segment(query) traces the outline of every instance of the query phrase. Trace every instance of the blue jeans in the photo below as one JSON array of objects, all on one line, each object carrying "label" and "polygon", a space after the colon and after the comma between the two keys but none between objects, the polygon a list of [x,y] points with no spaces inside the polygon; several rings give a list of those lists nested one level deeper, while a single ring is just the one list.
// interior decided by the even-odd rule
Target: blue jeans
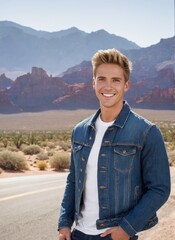
[{"label": "blue jeans", "polygon": [[[84,233],[79,231],[75,229],[72,231],[71,240],[112,240],[112,239],[109,234],[108,236],[102,238],[102,237],[99,236],[101,235],[90,235],[84,234]],[[135,236],[129,239],[133,240],[137,240],[138,238],[138,236]]]}]

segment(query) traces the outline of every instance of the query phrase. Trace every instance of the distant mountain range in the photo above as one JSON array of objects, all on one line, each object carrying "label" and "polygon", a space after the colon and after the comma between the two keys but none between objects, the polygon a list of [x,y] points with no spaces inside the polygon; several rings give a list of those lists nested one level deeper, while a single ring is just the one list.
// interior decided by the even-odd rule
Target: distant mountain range
[{"label": "distant mountain range", "polygon": [[56,32],[37,31],[31,28],[19,25],[13,22],[5,21],[0,21],[0,69],[4,69],[4,71],[18,71],[29,72],[33,66],[40,67],[53,74],[59,73],[71,67],[81,63],[84,60],[89,60],[98,49],[112,48],[113,47],[120,49],[139,49],[140,47],[133,42],[119,36],[112,34],[110,34],[104,30],[100,30],[95,32],[87,33],[74,27],[69,29]]},{"label": "distant mountain range", "polygon": [[[53,33],[38,31],[9,22],[0,22],[0,68],[5,70],[0,76],[0,113],[10,113],[26,111],[40,111],[54,109],[59,109],[98,108],[98,103],[92,85],[92,70],[90,58],[95,51],[101,48],[109,48],[116,47],[129,57],[133,64],[133,71],[131,77],[131,90],[126,94],[126,98],[132,107],[160,109],[175,109],[175,37],[165,39],[161,39],[159,43],[146,48],[141,48],[135,44],[123,38],[112,35],[102,30],[89,34],[74,28]],[[22,70],[26,73],[19,76],[13,81],[6,76],[6,71]],[[53,68],[53,75],[50,74]],[[54,74],[59,71],[59,75]],[[32,69],[26,71],[30,67]],[[46,59],[43,59],[44,54]]]}]

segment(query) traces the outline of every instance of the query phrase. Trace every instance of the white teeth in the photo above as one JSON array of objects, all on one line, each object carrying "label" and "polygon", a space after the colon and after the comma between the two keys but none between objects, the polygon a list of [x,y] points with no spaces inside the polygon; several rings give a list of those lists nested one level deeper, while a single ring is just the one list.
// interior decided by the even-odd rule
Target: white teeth
[{"label": "white teeth", "polygon": [[110,97],[114,96],[114,94],[102,94],[106,97]]}]

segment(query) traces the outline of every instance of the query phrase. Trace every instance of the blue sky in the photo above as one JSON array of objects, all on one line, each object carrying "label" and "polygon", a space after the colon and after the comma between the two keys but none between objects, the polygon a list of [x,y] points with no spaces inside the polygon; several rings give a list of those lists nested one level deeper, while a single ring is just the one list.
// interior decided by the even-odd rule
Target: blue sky
[{"label": "blue sky", "polygon": [[86,0],[88,1],[82,0],[0,0],[0,21],[7,20],[15,22],[25,26],[31,27],[37,30],[45,30],[51,32],[70,28],[74,26],[84,31],[89,33],[100,29],[104,29],[110,33],[127,38],[129,40],[133,41],[142,47],[146,47],[159,42],[161,38],[168,38],[174,35],[174,0]]}]

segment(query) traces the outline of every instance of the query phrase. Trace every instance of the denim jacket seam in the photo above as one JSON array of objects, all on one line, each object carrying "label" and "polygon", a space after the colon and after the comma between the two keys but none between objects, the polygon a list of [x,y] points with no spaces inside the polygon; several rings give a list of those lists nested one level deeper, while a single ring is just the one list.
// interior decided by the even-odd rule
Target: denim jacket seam
[{"label": "denim jacket seam", "polygon": [[136,234],[137,232],[135,228],[134,230],[134,228],[128,221],[124,216],[123,219],[133,231],[135,231]]},{"label": "denim jacket seam", "polygon": [[145,144],[146,140],[146,139],[152,127],[156,126],[153,124],[154,125],[150,125],[148,129],[144,132],[142,144],[141,143],[142,148],[142,150]]}]

